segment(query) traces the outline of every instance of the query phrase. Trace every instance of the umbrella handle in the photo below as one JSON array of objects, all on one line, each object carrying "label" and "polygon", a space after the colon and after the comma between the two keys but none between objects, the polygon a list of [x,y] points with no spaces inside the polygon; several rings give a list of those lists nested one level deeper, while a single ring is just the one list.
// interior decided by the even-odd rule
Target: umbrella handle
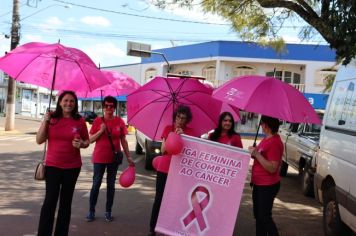
[{"label": "umbrella handle", "polygon": [[260,118],[257,130],[254,141],[253,146],[254,147],[256,147],[256,142],[259,131],[259,130],[261,123],[261,118]]}]

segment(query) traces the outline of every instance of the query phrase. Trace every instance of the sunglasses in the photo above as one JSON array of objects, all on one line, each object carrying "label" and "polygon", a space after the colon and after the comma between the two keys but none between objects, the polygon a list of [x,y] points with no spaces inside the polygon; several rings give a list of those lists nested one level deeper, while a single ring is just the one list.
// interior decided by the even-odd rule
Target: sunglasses
[{"label": "sunglasses", "polygon": [[187,118],[186,116],[182,116],[178,115],[177,114],[176,119],[179,120],[185,121]]}]

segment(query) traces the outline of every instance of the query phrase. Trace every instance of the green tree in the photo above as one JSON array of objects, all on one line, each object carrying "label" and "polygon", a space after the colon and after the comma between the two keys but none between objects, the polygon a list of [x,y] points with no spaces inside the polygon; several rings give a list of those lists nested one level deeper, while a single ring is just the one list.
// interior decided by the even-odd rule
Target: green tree
[{"label": "green tree", "polygon": [[[348,64],[352,58],[356,56],[356,0],[201,0],[200,4],[205,12],[216,13],[231,22],[233,28],[238,34],[242,40],[252,41],[270,45],[280,51],[283,47],[284,43],[278,33],[287,20],[294,18],[304,20],[307,24],[299,30],[299,38],[304,39],[312,38],[318,33],[329,43],[330,47],[336,51],[337,59],[339,60],[343,59],[343,64]],[[182,7],[190,7],[197,2],[194,0],[153,0],[156,6],[164,8],[172,4],[177,4]]]},{"label": "green tree", "polygon": [[331,92],[332,86],[335,80],[336,75],[334,74],[329,74],[331,75],[327,75],[324,79],[325,84],[325,88],[323,90],[324,94],[326,91],[327,93]]}]

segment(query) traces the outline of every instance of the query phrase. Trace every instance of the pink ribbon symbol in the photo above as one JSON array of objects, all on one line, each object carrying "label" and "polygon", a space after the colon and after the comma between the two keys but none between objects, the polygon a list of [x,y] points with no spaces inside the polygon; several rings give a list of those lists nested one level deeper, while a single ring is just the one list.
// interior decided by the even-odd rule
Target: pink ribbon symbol
[{"label": "pink ribbon symbol", "polygon": [[[191,199],[192,207],[193,208],[187,215],[183,220],[184,226],[188,226],[194,219],[196,219],[200,229],[200,231],[204,231],[204,230],[207,226],[203,215],[202,212],[207,206],[209,204],[210,196],[208,189],[204,187],[200,186],[197,186],[192,193]],[[201,202],[198,201],[197,192],[202,192],[206,194],[206,195],[202,200]]]}]

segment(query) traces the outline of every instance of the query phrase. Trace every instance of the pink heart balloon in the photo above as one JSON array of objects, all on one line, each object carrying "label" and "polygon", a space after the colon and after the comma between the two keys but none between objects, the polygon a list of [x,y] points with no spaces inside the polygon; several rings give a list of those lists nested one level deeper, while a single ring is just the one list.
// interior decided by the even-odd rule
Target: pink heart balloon
[{"label": "pink heart balloon", "polygon": [[155,170],[157,170],[163,157],[161,156],[157,156],[153,159],[152,163],[152,167],[153,166]]},{"label": "pink heart balloon", "polygon": [[134,166],[130,166],[124,170],[121,174],[119,178],[119,182],[122,187],[127,188],[131,186],[134,183],[135,179],[135,168]]},{"label": "pink heart balloon", "polygon": [[170,132],[165,142],[165,152],[166,150],[167,154],[174,155],[179,154],[181,151],[183,147],[183,141],[180,135],[179,135],[174,132]]}]

